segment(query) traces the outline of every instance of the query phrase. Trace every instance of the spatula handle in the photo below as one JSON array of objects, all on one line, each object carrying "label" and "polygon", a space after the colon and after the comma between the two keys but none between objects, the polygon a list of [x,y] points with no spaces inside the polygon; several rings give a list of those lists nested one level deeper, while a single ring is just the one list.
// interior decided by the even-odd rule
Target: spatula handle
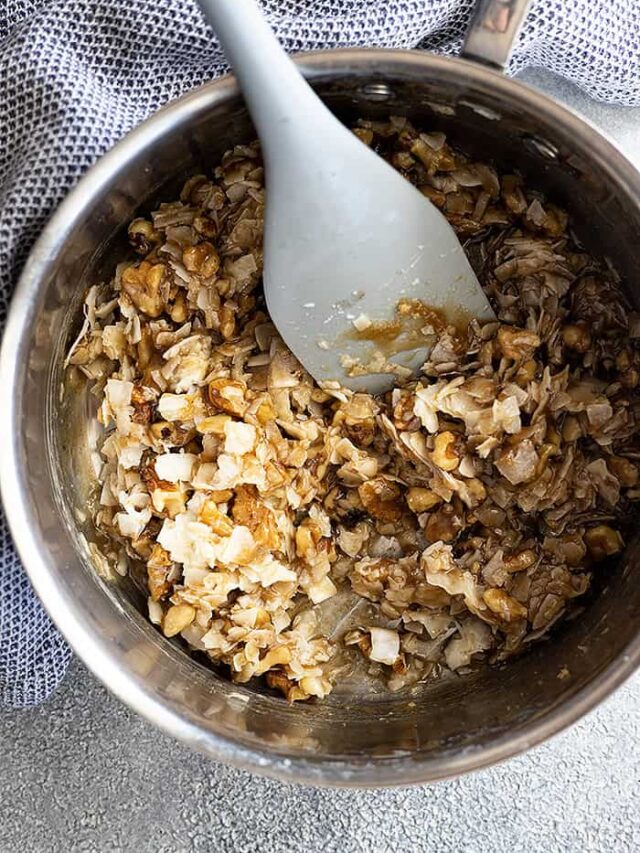
[{"label": "spatula handle", "polygon": [[276,145],[280,145],[290,122],[294,116],[298,130],[304,125],[304,115],[314,115],[326,109],[299,72],[282,47],[255,0],[198,0],[201,10],[213,29],[237,77],[266,154]]},{"label": "spatula handle", "polygon": [[463,44],[462,55],[466,57],[492,66],[501,70],[505,68],[531,3],[531,0],[478,0],[473,12],[471,21]]}]

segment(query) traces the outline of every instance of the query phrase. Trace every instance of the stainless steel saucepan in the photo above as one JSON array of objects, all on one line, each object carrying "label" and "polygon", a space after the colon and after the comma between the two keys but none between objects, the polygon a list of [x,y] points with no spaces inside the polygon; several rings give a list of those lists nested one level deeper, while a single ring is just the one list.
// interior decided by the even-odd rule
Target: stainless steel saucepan
[{"label": "stainless steel saucepan", "polygon": [[[83,386],[61,395],[64,354],[78,329],[83,293],[89,284],[106,279],[126,251],[126,223],[160,199],[174,199],[181,181],[190,174],[210,170],[228,146],[252,138],[253,131],[233,77],[225,77],[171,103],[126,137],[88,173],[57,211],[32,252],[15,293],[3,342],[0,383],[1,486],[5,510],[23,563],[42,601],[78,655],[117,696],[159,727],[214,758],[255,771],[312,784],[393,785],[436,780],[478,768],[520,752],[571,724],[619,685],[640,664],[640,562],[635,542],[586,604],[579,619],[564,621],[552,639],[505,666],[427,685],[420,696],[331,696],[324,703],[289,706],[282,700],[219,678],[157,632],[144,616],[144,602],[124,578],[96,570],[89,548],[96,537],[91,524],[90,401]],[[599,132],[548,98],[499,73],[527,4],[524,0],[486,0],[480,3],[461,59],[440,58],[420,52],[372,50],[331,51],[300,56],[296,61],[326,103],[345,120],[405,113],[420,126],[441,129],[475,159],[493,161],[502,172],[517,169],[572,213],[576,232],[590,250],[608,257],[626,282],[631,300],[637,303],[637,248],[640,231],[640,175]],[[557,678],[566,667],[571,677]]]}]

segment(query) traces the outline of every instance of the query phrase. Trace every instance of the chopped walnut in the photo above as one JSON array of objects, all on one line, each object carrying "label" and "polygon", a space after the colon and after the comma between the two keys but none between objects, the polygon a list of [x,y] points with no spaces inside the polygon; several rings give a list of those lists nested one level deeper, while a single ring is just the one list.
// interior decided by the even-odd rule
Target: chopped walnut
[{"label": "chopped walnut", "polygon": [[171,605],[164,615],[162,626],[165,636],[172,637],[178,634],[190,625],[193,621],[197,612],[194,607],[188,604]]},{"label": "chopped walnut", "polygon": [[152,548],[147,564],[148,588],[153,601],[158,601],[168,595],[172,587],[169,577],[172,562],[167,552],[159,545],[155,543]]},{"label": "chopped walnut", "polygon": [[234,491],[234,498],[232,510],[233,520],[238,524],[246,526],[252,533],[257,543],[271,550],[279,550],[281,539],[277,527],[275,514],[258,498],[258,491],[254,485],[239,485]]},{"label": "chopped walnut", "polygon": [[160,235],[154,228],[151,222],[142,218],[138,218],[130,223],[128,230],[129,241],[137,253],[145,256],[151,251],[152,247],[160,241]]},{"label": "chopped walnut", "polygon": [[207,278],[214,276],[220,268],[221,263],[219,254],[215,248],[211,243],[205,241],[196,245],[187,247],[183,253],[183,262],[187,271],[195,273]]},{"label": "chopped walnut", "polygon": [[439,468],[445,471],[450,472],[456,469],[460,461],[460,456],[456,448],[458,440],[455,434],[445,431],[437,434],[435,438],[434,449],[431,455],[432,462]]},{"label": "chopped walnut", "polygon": [[590,349],[592,342],[590,333],[587,324],[583,322],[566,325],[562,330],[562,337],[565,344],[568,348],[578,353],[584,354]]},{"label": "chopped walnut", "polygon": [[165,309],[165,301],[161,290],[161,286],[165,278],[165,264],[157,263],[153,264],[145,260],[138,265],[128,267],[122,274],[122,288],[137,308],[145,314],[153,318],[159,317]]},{"label": "chopped walnut", "polygon": [[441,503],[443,499],[432,490],[422,487],[412,487],[408,489],[406,497],[407,503],[412,512],[418,514],[429,510]]},{"label": "chopped walnut", "polygon": [[224,412],[235,416],[242,417],[247,407],[245,396],[246,389],[243,383],[239,381],[225,378],[216,378],[211,381],[208,386],[208,396],[211,403],[214,407]]},{"label": "chopped walnut", "polygon": [[627,488],[631,488],[637,486],[639,481],[639,474],[638,467],[628,459],[623,457],[611,456],[607,461],[607,466],[618,479],[622,487]]},{"label": "chopped walnut", "polygon": [[620,533],[604,523],[588,529],[585,535],[585,540],[589,554],[596,560],[601,560],[613,555],[621,551],[623,546],[623,541]]},{"label": "chopped walnut", "polygon": [[463,513],[452,504],[446,504],[430,515],[426,524],[425,532],[427,537],[430,542],[435,542],[439,541],[450,542],[456,538],[465,525]]},{"label": "chopped walnut", "polygon": [[531,358],[541,342],[539,336],[533,332],[508,326],[502,326],[498,331],[496,341],[501,354],[507,358],[517,361]]},{"label": "chopped walnut", "polygon": [[536,560],[536,555],[532,549],[526,549],[503,558],[503,564],[505,571],[511,573],[523,571],[535,564]]},{"label": "chopped walnut", "polygon": [[397,522],[403,512],[401,491],[397,484],[382,477],[374,479],[367,481],[358,487],[358,493],[366,510],[371,516],[384,522]]},{"label": "chopped walnut", "polygon": [[509,622],[519,619],[523,619],[527,617],[527,608],[515,599],[508,595],[504,590],[493,588],[485,591],[483,598],[489,609],[499,617],[507,622]]}]

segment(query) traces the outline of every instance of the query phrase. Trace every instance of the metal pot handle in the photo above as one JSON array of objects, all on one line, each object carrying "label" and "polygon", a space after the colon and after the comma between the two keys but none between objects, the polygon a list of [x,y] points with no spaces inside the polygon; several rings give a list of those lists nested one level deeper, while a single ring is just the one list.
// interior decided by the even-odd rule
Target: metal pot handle
[{"label": "metal pot handle", "polygon": [[479,0],[474,11],[462,48],[462,56],[491,66],[500,70],[504,69],[532,0]]}]

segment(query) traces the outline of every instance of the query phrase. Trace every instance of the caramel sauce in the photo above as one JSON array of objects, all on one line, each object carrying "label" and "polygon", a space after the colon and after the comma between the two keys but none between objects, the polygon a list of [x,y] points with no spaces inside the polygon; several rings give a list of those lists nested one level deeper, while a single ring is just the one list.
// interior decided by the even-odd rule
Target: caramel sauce
[{"label": "caramel sauce", "polygon": [[448,328],[454,327],[456,333],[455,338],[463,341],[472,315],[461,306],[441,309],[432,307],[417,299],[402,299],[396,304],[394,320],[374,322],[364,330],[352,329],[343,334],[347,340],[371,342],[387,359],[399,353],[415,350],[432,344],[434,338],[440,335]]}]

